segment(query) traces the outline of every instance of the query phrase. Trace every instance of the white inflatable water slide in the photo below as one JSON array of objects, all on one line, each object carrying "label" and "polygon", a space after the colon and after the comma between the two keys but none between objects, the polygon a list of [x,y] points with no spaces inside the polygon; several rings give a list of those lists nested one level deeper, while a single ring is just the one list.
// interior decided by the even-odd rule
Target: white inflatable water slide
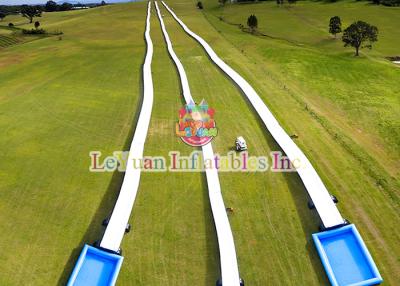
[{"label": "white inflatable water slide", "polygon": [[[138,190],[141,172],[141,168],[134,168],[133,165],[128,163],[119,195],[103,237],[100,243],[100,247],[117,252],[119,248],[124,235]],[[150,121],[153,103],[153,84],[151,70],[151,65],[153,53],[153,46],[150,34],[150,26],[151,2],[148,3],[147,13],[145,37],[147,48],[145,59],[143,66],[143,99],[142,106],[134,135],[129,152],[128,162],[132,162],[143,158],[143,152]]]},{"label": "white inflatable water slide", "polygon": [[[207,182],[209,191],[209,196],[217,232],[220,250],[221,270],[222,281],[224,285],[240,286],[239,275],[235,248],[232,234],[222,197],[217,169],[211,169],[206,171]],[[141,172],[140,168],[133,168],[133,164],[128,164],[119,195],[103,237],[100,243],[100,247],[111,251],[118,252],[127,226],[139,186]],[[126,162],[132,162],[133,159],[142,159],[145,141],[150,121],[151,113],[153,102],[153,85],[151,71],[151,64],[153,52],[153,45],[150,36],[150,26],[151,2],[149,2],[147,11],[146,28],[145,36],[147,47],[147,51],[143,69],[144,94],[142,106],[134,136],[131,144],[128,161]],[[165,39],[167,43],[168,50],[178,69],[182,86],[183,94],[187,103],[192,101],[190,90],[186,74],[182,65],[174,52],[159,10],[156,2],[155,4]],[[211,144],[207,144],[203,149],[203,153],[204,159],[214,159],[214,154]]]},{"label": "white inflatable water slide", "polygon": [[[329,228],[341,225],[345,223],[325,186],[310,162],[280,125],[273,115],[256,92],[245,79],[219,58],[210,46],[199,36],[191,31],[174,13],[165,2],[161,1],[164,6],[184,30],[190,36],[200,43],[211,59],[218,67],[236,83],[247,97],[269,132],[291,161],[297,161],[301,162],[302,167],[297,170],[312,200],[324,226]],[[222,285],[227,286],[240,286],[240,280],[235,248],[233,237],[222,196],[217,169],[206,169],[207,182],[211,207],[217,232],[220,254]],[[140,168],[133,168],[133,164],[128,164],[119,195],[103,237],[100,243],[100,247],[111,251],[118,252],[124,235],[138,190],[141,172]],[[143,68],[144,93],[142,107],[130,149],[128,163],[135,159],[142,159],[145,142],[149,126],[153,102],[153,85],[151,71],[151,64],[153,53],[153,46],[150,36],[151,1],[147,8],[146,28],[145,35],[147,50]],[[189,103],[193,101],[185,71],[174,51],[160,12],[157,2],[155,2],[157,13],[169,52],[178,69],[185,101]],[[204,159],[213,159],[214,155],[211,143],[202,147]]]},{"label": "white inflatable water slide", "polygon": [[[209,193],[209,197],[217,233],[220,254],[221,276],[223,285],[230,286],[240,286],[240,280],[235,247],[232,233],[226,211],[221,192],[217,168],[213,168],[211,169],[206,169],[206,176]],[[167,44],[168,51],[178,70],[182,87],[183,95],[187,104],[191,102],[195,102],[192,98],[187,77],[183,66],[175,53],[159,9],[157,2],[155,2],[157,13],[165,40]],[[211,142],[201,148],[202,149],[204,160],[209,159],[213,162],[214,154]]]},{"label": "white inflatable water slide", "polygon": [[304,154],[293,141],[280,125],[268,108],[256,92],[248,82],[229,66],[217,55],[207,42],[188,28],[176,15],[168,6],[164,1],[161,2],[186,33],[196,40],[204,49],[212,61],[228,76],[237,84],[246,96],[261,119],[269,132],[285,153],[292,162],[300,162],[302,166],[297,171],[304,185],[312,200],[325,228],[329,228],[345,224],[345,221],[339,212],[328,191],[314,168]]}]

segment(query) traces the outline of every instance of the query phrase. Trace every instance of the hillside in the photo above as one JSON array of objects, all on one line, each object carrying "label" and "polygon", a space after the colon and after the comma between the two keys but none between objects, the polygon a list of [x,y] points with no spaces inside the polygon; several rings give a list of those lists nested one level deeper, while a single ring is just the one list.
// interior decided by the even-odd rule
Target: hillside
[{"label": "hillside", "polygon": [[[100,150],[105,157],[117,150],[127,150],[134,131],[142,96],[141,67],[145,51],[143,36],[146,13],[146,2],[104,6],[83,11],[45,13],[40,19],[43,29],[64,32],[63,37],[50,37],[0,48],[0,137],[1,160],[0,169],[0,231],[1,263],[0,285],[65,285],[83,244],[98,241],[104,229],[100,223],[111,213],[123,176],[119,173],[89,173],[89,151]],[[400,199],[399,147],[400,137],[400,68],[387,60],[387,56],[400,55],[400,8],[376,7],[363,2],[340,1],[336,3],[300,2],[293,6],[278,7],[272,2],[220,7],[215,0],[203,1],[205,10],[198,10],[193,1],[173,0],[167,2],[188,26],[211,44],[217,53],[251,83],[289,134],[298,134],[296,142],[310,159],[331,193],[339,197],[338,207],[345,217],[356,224],[375,260],[385,281],[382,285],[395,285],[400,279],[399,213]],[[200,173],[167,173],[143,173],[131,219],[132,231],[124,237],[122,248],[125,259],[117,285],[213,285],[219,277],[218,245],[208,198],[205,177]],[[229,217],[235,241],[241,275],[248,285],[328,285],[327,279],[310,236],[318,230],[319,221],[316,214],[308,209],[306,191],[297,173],[262,173],[221,173],[220,178],[225,204],[235,210]],[[162,12],[174,47],[186,70],[193,96],[198,101],[204,98],[215,109],[219,135],[212,141],[215,153],[225,154],[232,149],[236,136],[246,137],[251,155],[266,155],[279,149],[241,93],[209,59],[200,46],[184,32],[163,7]],[[158,21],[153,10],[151,22],[151,35],[154,45],[153,67],[154,105],[145,151],[146,156],[168,156],[169,151],[176,150],[187,156],[193,150],[173,134],[179,111],[183,104],[176,70],[167,52]],[[329,17],[340,15],[345,26],[360,18],[379,27],[379,40],[372,50],[363,49],[360,57],[355,59],[352,48],[344,48],[341,42],[330,37],[327,31]],[[257,14],[260,31],[267,36],[256,36],[243,32],[237,24],[245,25],[249,14]],[[0,26],[13,22],[18,28],[32,27],[20,15],[7,18]]]}]

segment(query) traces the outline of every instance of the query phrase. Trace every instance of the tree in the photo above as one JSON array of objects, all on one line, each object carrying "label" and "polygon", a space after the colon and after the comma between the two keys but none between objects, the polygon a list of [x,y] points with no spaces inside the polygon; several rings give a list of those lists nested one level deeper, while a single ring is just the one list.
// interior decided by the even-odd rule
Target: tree
[{"label": "tree", "polygon": [[335,16],[330,19],[329,28],[329,33],[333,34],[335,37],[336,39],[336,34],[343,32],[342,31],[341,24],[341,20],[339,16]]},{"label": "tree", "polygon": [[3,19],[8,15],[5,13],[0,11],[0,20],[3,21]]},{"label": "tree", "polygon": [[280,5],[278,6],[283,5],[283,0],[276,0],[277,5]]},{"label": "tree", "polygon": [[220,4],[224,6],[226,4],[227,0],[218,0]]},{"label": "tree", "polygon": [[34,6],[22,5],[21,8],[21,12],[22,16],[29,19],[31,24],[33,22],[33,18],[36,17],[41,17],[42,12],[39,8]]},{"label": "tree", "polygon": [[102,1],[100,5],[103,6],[107,5],[105,1]]},{"label": "tree", "polygon": [[58,6],[56,2],[52,1],[48,1],[45,6],[45,11],[48,12],[54,12],[58,10]]},{"label": "tree", "polygon": [[68,11],[72,9],[73,7],[73,5],[67,2],[64,2],[60,7],[60,11]]},{"label": "tree", "polygon": [[258,21],[256,16],[255,15],[251,15],[248,17],[247,24],[247,25],[250,29],[253,34],[254,32],[258,26]]},{"label": "tree", "polygon": [[34,23],[35,29],[38,29],[40,27],[40,23],[41,22],[37,21]]},{"label": "tree", "polygon": [[197,4],[197,8],[199,9],[203,9],[203,5],[201,1],[198,1]]},{"label": "tree", "polygon": [[359,56],[359,49],[365,47],[372,48],[372,43],[378,41],[378,28],[365,22],[361,21],[355,22],[345,29],[342,38],[343,42],[345,43],[344,47],[350,46],[354,47],[356,50],[355,56]]}]

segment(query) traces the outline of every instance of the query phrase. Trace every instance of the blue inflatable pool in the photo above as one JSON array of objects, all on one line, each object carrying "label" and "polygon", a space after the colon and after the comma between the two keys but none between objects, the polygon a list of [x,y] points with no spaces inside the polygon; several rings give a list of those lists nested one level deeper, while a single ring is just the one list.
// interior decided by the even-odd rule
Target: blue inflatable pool
[{"label": "blue inflatable pool", "polygon": [[107,252],[88,245],[85,245],[76,264],[69,280],[67,286],[108,286],[115,285],[122,263],[124,257]]},{"label": "blue inflatable pool", "polygon": [[383,281],[375,264],[359,233],[354,225],[347,225],[336,229],[313,234],[313,239],[322,262],[328,277],[333,286],[358,286],[375,285],[379,284]]}]

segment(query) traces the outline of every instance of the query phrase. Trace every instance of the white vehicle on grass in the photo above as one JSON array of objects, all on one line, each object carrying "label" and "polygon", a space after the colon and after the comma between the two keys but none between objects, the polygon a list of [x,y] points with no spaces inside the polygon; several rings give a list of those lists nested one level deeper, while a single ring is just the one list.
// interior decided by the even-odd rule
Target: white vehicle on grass
[{"label": "white vehicle on grass", "polygon": [[242,151],[247,150],[247,145],[245,140],[242,136],[238,136],[240,137],[237,137],[235,143],[237,152],[238,151]]}]

